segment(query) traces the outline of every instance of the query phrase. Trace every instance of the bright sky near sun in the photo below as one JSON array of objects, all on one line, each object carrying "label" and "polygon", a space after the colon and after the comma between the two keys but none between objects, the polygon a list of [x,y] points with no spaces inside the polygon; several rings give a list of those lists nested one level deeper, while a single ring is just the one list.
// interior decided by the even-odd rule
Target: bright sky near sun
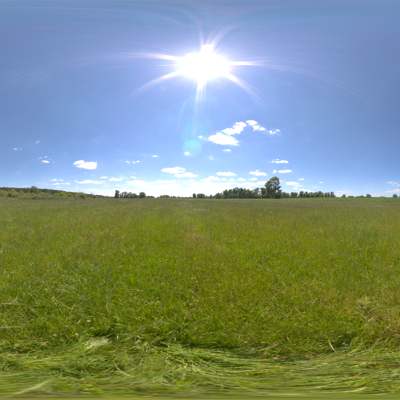
[{"label": "bright sky near sun", "polygon": [[400,79],[400,2],[383,0],[285,1],[155,1],[150,3],[131,1],[13,1],[0,2],[0,186],[17,187],[35,186],[110,195],[116,190],[159,196],[163,194],[189,196],[193,193],[213,194],[232,187],[260,188],[272,176],[279,176],[284,191],[333,191],[337,194],[387,196],[400,192]]}]

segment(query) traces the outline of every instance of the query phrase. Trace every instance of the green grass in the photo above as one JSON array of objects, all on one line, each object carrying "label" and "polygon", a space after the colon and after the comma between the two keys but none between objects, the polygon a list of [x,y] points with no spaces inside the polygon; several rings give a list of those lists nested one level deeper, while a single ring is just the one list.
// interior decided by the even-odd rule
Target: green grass
[{"label": "green grass", "polygon": [[362,391],[381,393],[399,390],[400,298],[400,201],[341,201],[257,200],[101,199],[25,202],[0,198],[0,393],[79,394],[105,394],[109,393],[183,395],[297,393]]}]

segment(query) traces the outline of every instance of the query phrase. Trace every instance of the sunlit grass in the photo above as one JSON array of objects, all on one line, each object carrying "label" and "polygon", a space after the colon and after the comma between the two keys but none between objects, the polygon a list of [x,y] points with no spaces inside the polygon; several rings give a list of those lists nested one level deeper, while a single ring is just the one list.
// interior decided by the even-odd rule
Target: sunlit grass
[{"label": "sunlit grass", "polygon": [[400,202],[371,202],[244,200],[103,199],[24,202],[0,198],[0,369],[5,378],[0,385],[2,392],[14,393],[30,387],[34,393],[203,393],[265,393],[288,389],[298,392],[316,390],[322,391],[356,389],[383,392],[400,388],[393,376],[400,373],[397,353],[400,340],[400,273]]}]

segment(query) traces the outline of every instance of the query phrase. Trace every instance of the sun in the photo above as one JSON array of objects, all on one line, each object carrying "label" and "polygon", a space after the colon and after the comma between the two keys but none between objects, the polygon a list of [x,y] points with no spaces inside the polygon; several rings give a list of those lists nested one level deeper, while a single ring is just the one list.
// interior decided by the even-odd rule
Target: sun
[{"label": "sun", "polygon": [[197,87],[195,99],[198,106],[201,102],[201,99],[204,94],[208,81],[214,80],[224,80],[229,81],[239,86],[255,98],[259,99],[256,89],[251,86],[237,76],[236,72],[243,67],[260,65],[251,61],[232,61],[224,57],[223,53],[215,51],[213,42],[201,46],[199,51],[184,55],[175,55],[155,53],[130,53],[129,57],[147,58],[164,60],[172,63],[168,66],[171,71],[145,84],[133,92],[129,97],[131,97],[137,94],[151,89],[167,81],[182,78],[188,78],[197,82]]},{"label": "sun", "polygon": [[199,53],[192,53],[180,58],[178,64],[178,69],[180,74],[195,80],[202,84],[212,79],[220,77],[228,77],[230,73],[230,63],[220,55],[213,52],[213,45],[203,45]]}]

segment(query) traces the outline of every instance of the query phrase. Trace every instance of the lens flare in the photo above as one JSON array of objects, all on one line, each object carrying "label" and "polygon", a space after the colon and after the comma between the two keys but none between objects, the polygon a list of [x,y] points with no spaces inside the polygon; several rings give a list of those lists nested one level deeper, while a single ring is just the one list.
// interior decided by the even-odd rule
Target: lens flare
[{"label": "lens flare", "polygon": [[199,53],[192,53],[180,59],[178,63],[178,69],[181,74],[197,81],[203,84],[209,80],[220,77],[228,77],[229,71],[229,63],[220,55],[213,52],[213,45],[203,45]]}]

